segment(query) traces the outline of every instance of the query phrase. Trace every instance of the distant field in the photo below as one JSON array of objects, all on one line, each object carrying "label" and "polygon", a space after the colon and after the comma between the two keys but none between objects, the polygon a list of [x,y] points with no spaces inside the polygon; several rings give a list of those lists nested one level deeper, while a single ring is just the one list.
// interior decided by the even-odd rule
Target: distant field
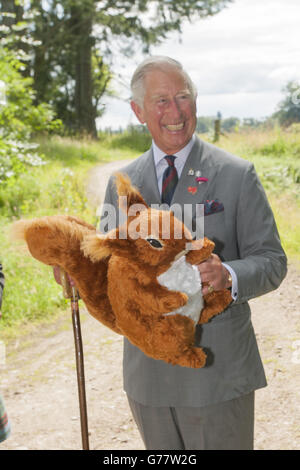
[{"label": "distant field", "polygon": [[[98,142],[88,141],[78,141],[67,138],[54,137],[40,141],[40,148],[48,164],[41,167],[33,168],[12,184],[0,188],[0,227],[1,259],[6,277],[6,284],[2,310],[3,317],[0,323],[0,332],[8,336],[15,333],[18,325],[22,325],[22,329],[37,321],[50,319],[58,312],[67,308],[67,302],[62,298],[61,290],[52,279],[51,270],[32,259],[20,248],[11,243],[9,239],[9,228],[12,221],[21,217],[36,217],[48,214],[67,213],[79,216],[92,223],[97,224],[95,209],[89,205],[85,192],[85,186],[88,173],[95,165],[121,159],[135,158],[148,148],[151,143],[150,137],[146,134],[132,134],[126,133],[112,136],[103,135]],[[291,261],[300,263],[300,219],[299,215],[300,203],[300,134],[276,130],[265,132],[255,131],[222,136],[217,145],[231,152],[253,162],[264,185],[274,212],[284,247]]]},{"label": "distant field", "polygon": [[230,134],[226,137],[221,137],[219,145],[225,149],[242,157],[254,163],[257,171],[266,191],[274,213],[284,248],[289,258],[298,263],[300,262],[300,133],[284,132],[280,130],[264,132],[259,131],[242,134]]}]

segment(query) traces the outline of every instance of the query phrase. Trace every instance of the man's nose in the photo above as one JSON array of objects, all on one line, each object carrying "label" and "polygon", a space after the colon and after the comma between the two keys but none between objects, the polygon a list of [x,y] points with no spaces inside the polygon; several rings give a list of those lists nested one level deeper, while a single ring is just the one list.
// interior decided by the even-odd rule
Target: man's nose
[{"label": "man's nose", "polygon": [[171,100],[170,101],[169,106],[169,110],[172,115],[172,117],[181,117],[182,113],[179,102],[178,102],[176,98],[175,98]]}]

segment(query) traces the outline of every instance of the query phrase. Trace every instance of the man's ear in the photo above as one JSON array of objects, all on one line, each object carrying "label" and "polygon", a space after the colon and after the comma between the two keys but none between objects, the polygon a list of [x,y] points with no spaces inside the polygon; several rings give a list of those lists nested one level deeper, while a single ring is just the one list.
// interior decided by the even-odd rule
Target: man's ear
[{"label": "man's ear", "polygon": [[103,235],[98,233],[94,233],[85,237],[81,243],[81,249],[84,254],[84,256],[90,258],[92,262],[97,262],[105,259],[109,257],[112,253],[112,248],[111,241],[107,235]]},{"label": "man's ear", "polygon": [[144,112],[143,110],[136,102],[132,101],[131,101],[131,107],[136,116],[141,123],[141,124],[145,124],[146,121],[144,116]]}]

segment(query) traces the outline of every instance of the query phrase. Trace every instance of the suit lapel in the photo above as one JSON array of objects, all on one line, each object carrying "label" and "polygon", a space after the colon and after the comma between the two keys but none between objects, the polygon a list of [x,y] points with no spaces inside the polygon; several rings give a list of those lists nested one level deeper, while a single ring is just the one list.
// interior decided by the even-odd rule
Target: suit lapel
[{"label": "suit lapel", "polygon": [[[214,176],[214,169],[209,158],[204,150],[204,144],[197,137],[195,143],[186,161],[173,197],[172,203],[189,204],[202,203],[206,198],[208,193],[208,189]],[[195,173],[198,169],[201,173],[201,177],[205,177],[209,180],[200,184],[196,181],[196,175],[189,175],[189,169],[193,169]]]},{"label": "suit lapel", "polygon": [[[181,205],[186,204],[199,204],[204,202],[207,197],[209,188],[216,174],[216,169],[213,165],[210,156],[210,152],[206,149],[205,145],[200,139],[196,138],[195,142],[183,168],[180,178],[172,199],[172,204],[177,203]],[[153,154],[152,148],[143,155],[136,169],[138,173],[137,177],[137,181],[134,181],[145,200],[149,204],[161,204],[161,198],[158,186]],[[188,175],[190,169],[201,171],[201,176],[209,180],[200,184],[196,180],[196,175]]]},{"label": "suit lapel", "polygon": [[153,151],[151,149],[144,154],[144,158],[140,162],[138,170],[139,173],[137,185],[141,193],[145,200],[149,204],[160,204],[161,200],[159,191],[158,187],[156,171],[154,163]]}]

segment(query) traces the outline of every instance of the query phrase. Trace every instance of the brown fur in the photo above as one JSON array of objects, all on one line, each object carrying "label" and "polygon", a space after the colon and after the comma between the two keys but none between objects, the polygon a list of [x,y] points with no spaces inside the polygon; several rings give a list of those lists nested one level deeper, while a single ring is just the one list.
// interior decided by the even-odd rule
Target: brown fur
[{"label": "brown fur", "polygon": [[[186,255],[186,260],[192,264],[198,264],[207,259],[213,251],[214,245],[210,240],[192,241],[191,236],[186,228],[172,213],[168,213],[171,224],[169,239],[163,239],[162,232],[163,222],[166,212],[149,208],[136,188],[133,188],[128,177],[118,174],[116,178],[117,189],[119,196],[126,196],[128,205],[122,208],[128,211],[128,224],[115,230],[104,236],[97,233],[94,227],[74,217],[68,216],[57,216],[18,221],[14,225],[15,237],[25,240],[32,256],[45,264],[61,266],[74,280],[80,295],[90,313],[101,322],[116,332],[125,336],[146,354],[156,359],[183,366],[196,368],[205,366],[206,356],[202,349],[194,346],[195,324],[190,318],[179,314],[167,316],[163,315],[184,305],[188,301],[185,293],[169,290],[158,283],[157,277],[169,268],[175,257],[186,249],[186,244],[190,243],[197,248],[189,251]],[[203,298],[205,306],[201,314],[199,323],[204,323],[225,309],[231,301],[231,294],[225,290],[209,294]],[[149,233],[163,245],[158,249],[150,245],[146,238]],[[135,239],[129,229],[129,221],[134,223],[141,237]],[[140,204],[139,209],[134,215],[130,215],[130,207],[134,204]],[[127,239],[119,238],[120,230],[126,231]],[[182,233],[182,238],[175,238],[175,233]]]}]

